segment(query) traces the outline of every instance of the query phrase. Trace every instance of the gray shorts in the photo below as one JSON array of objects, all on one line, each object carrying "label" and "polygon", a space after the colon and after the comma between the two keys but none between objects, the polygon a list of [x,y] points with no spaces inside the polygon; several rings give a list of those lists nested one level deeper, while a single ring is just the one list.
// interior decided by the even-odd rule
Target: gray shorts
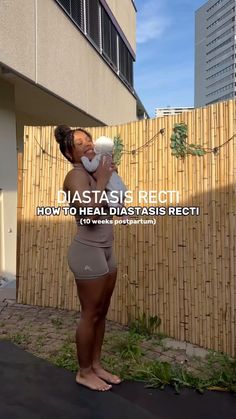
[{"label": "gray shorts", "polygon": [[117,265],[113,247],[98,247],[86,245],[80,242],[73,240],[69,247],[67,255],[69,268],[73,273],[76,280],[85,279],[91,279],[99,277],[104,275],[109,272],[113,272],[117,270]]}]

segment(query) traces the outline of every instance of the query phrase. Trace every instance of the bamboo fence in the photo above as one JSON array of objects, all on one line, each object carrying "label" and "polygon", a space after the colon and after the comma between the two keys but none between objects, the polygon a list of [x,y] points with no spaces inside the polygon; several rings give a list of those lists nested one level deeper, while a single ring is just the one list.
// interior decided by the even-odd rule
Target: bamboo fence
[{"label": "bamboo fence", "polygon": [[[236,142],[234,138],[222,147],[218,154],[208,153],[201,157],[189,155],[185,160],[178,159],[171,154],[170,139],[174,123],[185,122],[188,127],[189,142],[212,148],[222,144],[236,133],[236,110],[235,101],[228,101],[187,112],[181,115],[132,122],[124,125],[110,127],[88,128],[94,138],[104,134],[113,137],[119,133],[128,151],[143,145],[164,127],[165,132],[134,154],[128,153],[123,155],[119,173],[135,197],[140,190],[149,191],[179,191],[180,201],[172,205],[200,207],[200,216],[156,216],[156,225],[115,225],[115,247],[118,260],[118,280],[107,318],[123,324],[145,313],[149,316],[158,315],[161,319],[160,331],[174,338],[236,356],[236,260],[235,245],[236,233],[235,224],[236,202],[235,188],[236,176]],[[19,158],[18,243],[17,263],[18,267],[18,303],[74,310],[80,309],[74,281],[67,264],[67,249],[76,231],[74,216],[36,216],[36,206],[58,206],[57,193],[62,187],[65,174],[71,169],[71,165],[61,155],[53,134],[54,127],[25,127],[23,162]],[[164,206],[159,203],[151,205]]]}]

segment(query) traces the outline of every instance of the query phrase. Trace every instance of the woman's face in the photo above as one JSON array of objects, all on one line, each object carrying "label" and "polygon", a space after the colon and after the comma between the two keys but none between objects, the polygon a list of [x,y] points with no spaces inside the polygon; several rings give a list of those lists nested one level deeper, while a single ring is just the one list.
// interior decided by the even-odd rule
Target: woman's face
[{"label": "woman's face", "polygon": [[73,163],[80,162],[82,156],[85,156],[89,158],[90,154],[95,152],[94,151],[94,145],[92,140],[87,134],[79,130],[74,132],[74,138],[73,159]]}]

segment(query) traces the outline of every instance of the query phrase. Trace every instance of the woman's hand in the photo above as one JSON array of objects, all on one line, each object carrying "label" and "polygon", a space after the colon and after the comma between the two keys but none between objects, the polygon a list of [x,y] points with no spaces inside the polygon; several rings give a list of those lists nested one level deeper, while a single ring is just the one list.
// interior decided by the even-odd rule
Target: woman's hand
[{"label": "woman's hand", "polygon": [[111,157],[107,156],[102,156],[101,161],[100,159],[99,165],[97,169],[93,174],[93,176],[95,179],[95,180],[104,182],[106,185],[109,180],[113,171],[115,170],[114,164],[112,161]]},{"label": "woman's hand", "polygon": [[112,161],[111,166],[112,169],[118,173],[118,168],[116,164]]}]

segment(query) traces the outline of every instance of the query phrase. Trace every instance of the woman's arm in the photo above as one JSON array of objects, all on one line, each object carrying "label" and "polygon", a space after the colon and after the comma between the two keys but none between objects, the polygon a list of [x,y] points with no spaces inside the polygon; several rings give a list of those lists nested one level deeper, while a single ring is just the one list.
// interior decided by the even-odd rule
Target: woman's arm
[{"label": "woman's arm", "polygon": [[[83,200],[83,192],[87,191],[89,192],[90,202],[79,202],[79,200],[71,202],[76,208],[89,207],[100,207],[104,206],[104,202],[99,202],[102,194],[105,189],[107,183],[110,178],[112,173],[114,169],[110,167],[110,162],[106,160],[104,161],[100,161],[97,171],[93,175],[96,181],[96,186],[95,190],[98,191],[95,199],[95,194],[92,193],[93,188],[91,188],[87,174],[83,171],[73,170],[69,172],[65,179],[64,184],[64,190],[70,192],[71,200],[72,201],[75,194],[79,195],[80,199]],[[89,218],[93,219],[98,218],[97,216],[90,216]]]}]

